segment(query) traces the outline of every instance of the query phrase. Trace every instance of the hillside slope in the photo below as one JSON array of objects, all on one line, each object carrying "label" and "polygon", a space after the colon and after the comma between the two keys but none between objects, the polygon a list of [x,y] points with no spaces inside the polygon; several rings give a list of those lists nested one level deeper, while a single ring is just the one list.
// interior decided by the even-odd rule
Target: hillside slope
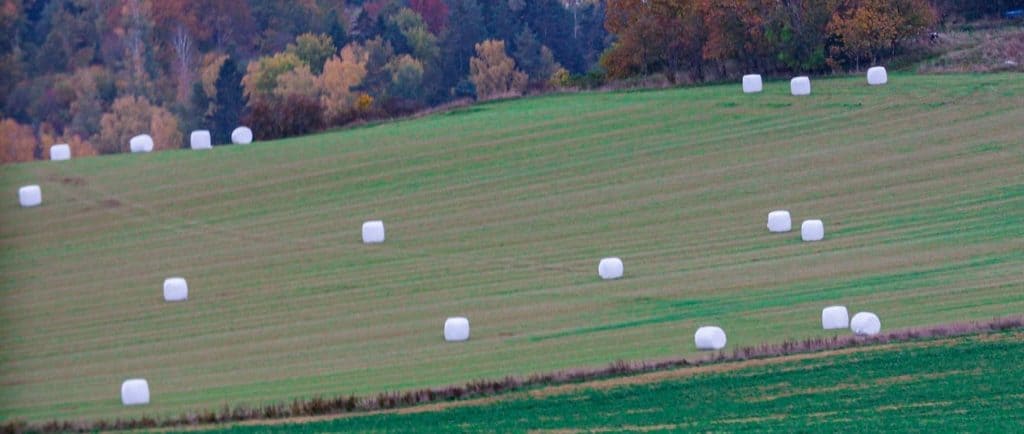
[{"label": "hillside slope", "polygon": [[[819,309],[834,302],[880,314],[885,329],[1024,312],[1024,146],[1024,82],[1019,75],[893,76],[887,87],[870,88],[859,78],[816,80],[811,98],[790,98],[787,83],[769,83],[764,94],[746,97],[733,85],[650,92],[565,95],[487,104],[421,119],[250,146],[3,166],[0,190],[10,192],[0,212],[0,419],[94,418],[176,414],[191,409],[282,401],[301,396],[372,393],[588,365],[693,353],[693,329],[709,322],[726,328],[730,346],[820,335]],[[824,243],[802,244],[798,233],[769,235],[763,224],[769,210],[790,209],[796,221],[822,217],[827,229]],[[122,408],[117,394],[122,380],[147,377],[154,397],[149,407]],[[465,344],[444,344],[440,335],[445,316],[469,316],[473,339]],[[186,276],[192,293],[185,304],[164,304],[160,290],[164,277]],[[359,244],[359,224],[372,218],[386,221],[388,242],[378,247]],[[627,278],[603,283],[595,274],[602,256],[622,256]],[[21,210],[13,197],[18,185],[41,184],[44,206]]]}]

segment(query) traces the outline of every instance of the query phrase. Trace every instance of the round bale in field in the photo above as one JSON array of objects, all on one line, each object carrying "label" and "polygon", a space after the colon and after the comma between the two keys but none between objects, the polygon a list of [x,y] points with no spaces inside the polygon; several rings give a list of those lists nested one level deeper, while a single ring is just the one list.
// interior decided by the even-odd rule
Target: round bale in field
[{"label": "round bale in field", "polygon": [[69,144],[55,144],[50,147],[50,161],[65,161],[71,159],[71,150]]},{"label": "round bale in field", "polygon": [[151,136],[147,134],[141,134],[143,135],[138,135],[130,139],[130,151],[133,153],[145,153],[152,152],[154,148],[154,142]]},{"label": "round bale in field", "polygon": [[212,139],[210,131],[206,130],[198,130],[192,132],[190,138],[190,145],[192,150],[207,150],[212,149]]},{"label": "round bale in field", "polygon": [[749,74],[743,76],[742,84],[743,92],[749,94],[762,92],[763,88],[763,83],[761,75],[757,74]]},{"label": "round bale in field", "polygon": [[850,327],[854,334],[861,336],[872,336],[878,334],[881,329],[881,325],[879,317],[875,314],[870,312],[861,312],[854,315],[850,322]]},{"label": "round bale in field", "polygon": [[600,261],[598,269],[599,275],[603,280],[612,280],[621,278],[623,276],[624,268],[622,260],[617,257],[608,257],[610,258],[605,258]]},{"label": "round bale in field", "polygon": [[887,84],[888,81],[886,68],[879,66],[868,68],[867,76],[868,84],[874,86],[883,85]]},{"label": "round bale in field", "polygon": [[150,393],[147,380],[143,379],[130,379],[123,382],[121,389],[121,397],[123,405],[127,406],[142,405],[149,404],[150,400]]},{"label": "round bale in field", "polygon": [[823,329],[827,330],[840,329],[845,329],[849,327],[849,317],[847,309],[845,306],[831,306],[823,309],[821,317],[822,325]]},{"label": "round bale in field", "polygon": [[447,342],[459,342],[468,340],[470,335],[470,327],[468,319],[464,317],[449,317],[444,324],[444,337]]},{"label": "round bale in field", "polygon": [[250,128],[242,126],[243,127],[239,127],[232,131],[231,135],[231,139],[233,144],[251,144],[254,138],[252,130]]},{"label": "round bale in field", "polygon": [[727,340],[724,330],[718,327],[712,326],[699,327],[694,336],[695,344],[698,350],[721,350],[726,346]]},{"label": "round bale in field", "polygon": [[803,76],[802,76],[791,79],[791,94],[794,96],[806,96],[811,94],[811,83],[809,77]]},{"label": "round bale in field", "polygon": [[369,221],[363,223],[362,228],[362,238],[364,244],[377,244],[385,242],[385,230],[383,222],[379,220]]},{"label": "round bale in field", "polygon": [[188,288],[186,280],[180,277],[172,277],[165,280],[163,287],[163,293],[165,301],[172,302],[186,301],[188,298]]},{"label": "round bale in field", "polygon": [[801,234],[803,241],[811,242],[824,240],[824,228],[822,220],[806,220],[802,223],[801,230]]},{"label": "round bale in field", "polygon": [[783,210],[769,212],[767,226],[769,231],[773,233],[783,233],[791,231],[792,227],[792,220],[789,211]]},{"label": "round bale in field", "polygon": [[29,185],[21,187],[18,191],[19,203],[21,207],[35,207],[40,205],[42,200],[41,189],[39,185]]}]

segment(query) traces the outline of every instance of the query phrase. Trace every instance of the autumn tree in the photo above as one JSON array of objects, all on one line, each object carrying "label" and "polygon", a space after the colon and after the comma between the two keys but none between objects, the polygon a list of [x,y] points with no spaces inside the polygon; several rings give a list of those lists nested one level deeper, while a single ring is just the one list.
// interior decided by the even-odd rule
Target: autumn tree
[{"label": "autumn tree", "polygon": [[408,54],[403,54],[389,61],[385,68],[391,74],[391,83],[389,89],[389,96],[400,100],[409,101],[413,101],[418,100],[420,96],[418,92],[422,83],[424,72],[423,64]]},{"label": "autumn tree", "polygon": [[933,7],[924,0],[846,0],[838,11],[834,15],[827,29],[841,40],[841,44],[832,50],[832,64],[838,66],[837,57],[843,55],[853,60],[855,67],[859,69],[862,61],[874,63],[884,56],[894,56],[897,48],[902,41],[919,34],[935,22],[936,16]]},{"label": "autumn tree", "polygon": [[38,152],[38,148],[36,140],[31,127],[27,125],[22,125],[11,119],[2,119],[0,122],[0,162],[4,163],[21,162],[30,161],[35,159]]},{"label": "autumn tree", "polygon": [[287,45],[285,52],[293,54],[308,66],[311,72],[317,75],[321,73],[325,62],[335,54],[336,48],[332,37],[325,34],[318,34],[306,33],[297,37],[294,43]]},{"label": "autumn tree", "polygon": [[50,159],[50,146],[57,144],[67,144],[71,151],[71,155],[75,158],[89,156],[93,156],[98,154],[94,147],[87,141],[77,134],[67,133],[62,135],[57,133],[51,126],[44,124],[40,127],[39,136],[39,141],[43,159]]},{"label": "autumn tree", "polygon": [[517,69],[514,60],[506,54],[504,41],[487,40],[475,45],[476,56],[470,59],[470,79],[475,86],[478,98],[484,100],[507,96],[520,94],[525,90],[527,82],[527,75]]},{"label": "autumn tree", "polygon": [[330,122],[349,114],[354,109],[355,99],[354,88],[361,84],[367,73],[366,65],[368,61],[368,53],[356,44],[349,44],[342,49],[340,56],[336,56],[326,62],[319,83],[321,91],[321,102],[324,107],[326,119]]},{"label": "autumn tree", "polygon": [[317,78],[310,70],[309,66],[303,64],[278,76],[276,85],[273,92],[274,96],[283,99],[290,95],[298,95],[318,99],[319,97],[319,90]]},{"label": "autumn tree", "polygon": [[282,52],[271,56],[266,56],[252,62],[248,65],[246,73],[242,81],[245,91],[245,96],[252,102],[256,100],[272,96],[277,85],[279,76],[296,68],[305,63],[293,53],[287,52]]},{"label": "autumn tree", "polygon": [[178,119],[164,108],[152,105],[145,97],[125,96],[115,100],[109,111],[102,116],[100,133],[95,144],[98,152],[105,154],[129,151],[129,140],[133,137],[140,134],[148,134],[153,137],[156,150],[180,148],[183,143],[183,136],[179,128]]}]

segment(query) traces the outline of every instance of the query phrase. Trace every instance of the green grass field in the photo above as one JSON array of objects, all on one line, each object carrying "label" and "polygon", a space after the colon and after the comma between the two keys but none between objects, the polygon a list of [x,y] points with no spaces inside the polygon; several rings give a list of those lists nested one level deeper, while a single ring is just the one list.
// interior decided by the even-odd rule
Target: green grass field
[{"label": "green grass field", "polygon": [[728,432],[744,431],[809,432],[1020,432],[1024,425],[1019,416],[1024,410],[1024,373],[1019,361],[1024,355],[1024,336],[1019,331],[1000,334],[922,342],[826,355],[814,355],[679,371],[519,393],[496,400],[464,402],[452,407],[428,408],[421,412],[396,412],[298,424],[242,425],[205,432],[242,433],[300,432],[316,433],[333,432]]},{"label": "green grass field", "polygon": [[[1024,313],[1024,82],[1019,75],[892,76],[889,86],[870,89],[860,77],[815,81],[812,97],[791,98],[786,82],[768,83],[764,95],[744,96],[737,85],[656,91],[553,96],[479,105],[431,117],[250,146],[32,163],[0,168],[0,244],[0,420],[81,419],[173,415],[192,409],[276,402],[317,395],[368,394],[582,366],[695,353],[692,334],[699,325],[717,324],[727,329],[730,347],[820,335],[820,308],[835,303],[880,314],[885,329]],[[769,210],[791,210],[796,228],[805,217],[825,220],[826,241],[803,244],[798,233],[771,235],[764,226]],[[125,408],[120,405],[119,384],[135,376],[149,379],[153,398],[148,407]],[[469,316],[473,338],[465,344],[444,344],[440,334],[445,316]],[[160,296],[163,279],[186,276],[191,290],[187,304],[165,304]],[[359,240],[360,224],[373,218],[386,221],[388,242],[366,247]],[[602,256],[622,256],[627,278],[601,282],[595,271]],[[19,209],[15,190],[30,182],[42,185],[45,204],[36,209]]]}]

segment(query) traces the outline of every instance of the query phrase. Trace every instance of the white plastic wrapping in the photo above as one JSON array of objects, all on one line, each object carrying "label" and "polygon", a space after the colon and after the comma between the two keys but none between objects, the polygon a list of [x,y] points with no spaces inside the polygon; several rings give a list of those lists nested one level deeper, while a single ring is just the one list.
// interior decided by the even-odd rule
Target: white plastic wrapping
[{"label": "white plastic wrapping", "polygon": [[190,136],[190,145],[192,150],[207,150],[212,149],[212,140],[211,133],[207,130],[198,130],[192,132]]},{"label": "white plastic wrapping", "polygon": [[768,217],[767,226],[770,232],[779,233],[790,232],[792,229],[792,220],[789,211],[783,210],[779,210],[770,212]]},{"label": "white plastic wrapping", "polygon": [[243,126],[244,127],[239,127],[232,131],[231,135],[231,139],[233,144],[251,144],[254,138],[253,133],[251,129]]},{"label": "white plastic wrapping", "polygon": [[19,203],[21,207],[31,207],[40,206],[42,199],[41,188],[37,185],[22,186],[18,191]]},{"label": "white plastic wrapping", "polygon": [[123,382],[121,389],[121,398],[124,406],[128,406],[149,404],[150,400],[150,392],[147,380],[143,379],[130,379]]},{"label": "white plastic wrapping", "polygon": [[151,136],[147,134],[143,134],[134,137],[130,139],[130,149],[132,153],[145,153],[152,152],[154,148],[154,142]]},{"label": "white plastic wrapping", "polygon": [[163,292],[165,301],[172,302],[184,301],[188,299],[188,288],[186,280],[184,278],[176,277],[169,278],[164,281]]},{"label": "white plastic wrapping", "polygon": [[444,337],[447,342],[454,342],[465,341],[469,339],[470,333],[470,327],[468,319],[464,317],[449,317],[444,324]]},{"label": "white plastic wrapping", "polygon": [[598,272],[600,277],[605,280],[619,279],[623,276],[624,268],[622,260],[616,257],[603,258],[599,263]]},{"label": "white plastic wrapping", "polygon": [[807,241],[810,242],[823,240],[824,236],[824,226],[822,220],[806,220],[802,223],[801,230],[801,234],[803,241]]},{"label": "white plastic wrapping", "polygon": [[699,327],[694,336],[695,344],[698,350],[720,350],[726,346],[727,340],[724,330],[718,327],[712,326]]},{"label": "white plastic wrapping", "polygon": [[806,96],[811,94],[811,83],[809,77],[803,76],[802,76],[791,79],[791,91],[792,95],[797,96]]},{"label": "white plastic wrapping", "polygon": [[845,329],[849,327],[849,316],[847,308],[844,306],[831,306],[823,309],[821,319],[823,329],[828,330],[841,329]]},{"label": "white plastic wrapping", "polygon": [[375,221],[368,221],[363,223],[362,230],[362,238],[364,244],[374,244],[383,243],[385,240],[385,229],[382,221],[377,220]]},{"label": "white plastic wrapping", "polygon": [[887,84],[888,81],[886,68],[879,66],[868,68],[867,74],[867,78],[868,84],[874,86],[883,85]]},{"label": "white plastic wrapping", "polygon": [[743,88],[743,92],[748,94],[753,93],[757,93],[762,92],[763,88],[763,83],[761,75],[757,74],[749,74],[743,76],[742,86]]}]

